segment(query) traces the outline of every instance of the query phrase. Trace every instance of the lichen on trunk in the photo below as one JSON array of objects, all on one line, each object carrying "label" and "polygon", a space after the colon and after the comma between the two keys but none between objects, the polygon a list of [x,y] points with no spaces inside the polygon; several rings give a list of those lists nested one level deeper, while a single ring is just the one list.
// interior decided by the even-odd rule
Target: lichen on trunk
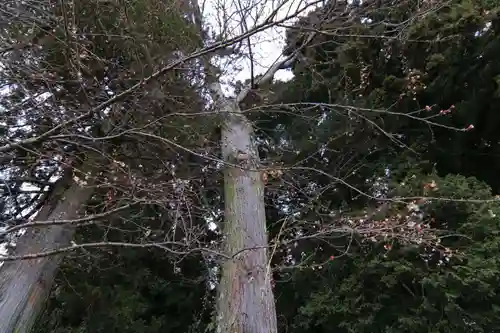
[{"label": "lichen on trunk", "polygon": [[[251,124],[241,112],[237,104],[228,102],[223,106],[224,116],[224,125],[222,129],[222,147],[224,160],[232,164],[237,161],[240,167],[226,165],[224,173],[225,215],[223,230],[226,255],[235,257],[224,262],[222,266],[222,274],[219,286],[217,321],[217,333],[277,333],[277,327],[274,296],[271,288],[267,246],[268,246],[264,200],[264,185],[258,169],[259,165],[258,152],[252,140],[253,130]],[[236,155],[243,155],[244,159]]]}]

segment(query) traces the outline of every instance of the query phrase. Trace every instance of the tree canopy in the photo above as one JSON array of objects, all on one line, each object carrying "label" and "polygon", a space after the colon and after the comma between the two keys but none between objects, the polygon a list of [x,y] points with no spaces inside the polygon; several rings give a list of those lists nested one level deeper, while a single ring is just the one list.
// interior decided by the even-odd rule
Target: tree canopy
[{"label": "tree canopy", "polygon": [[[279,332],[305,333],[310,332],[500,332],[500,262],[498,154],[500,140],[496,136],[500,66],[495,56],[500,54],[500,5],[494,1],[451,0],[447,1],[327,1],[294,22],[276,23],[287,31],[283,54],[291,57],[293,78],[287,81],[273,80],[260,85],[257,77],[250,78],[251,92],[238,102],[242,112],[253,125],[255,142],[262,164],[270,260]],[[1,222],[14,229],[38,211],[54,185],[54,177],[64,171],[72,158],[92,161],[92,171],[79,174],[80,179],[91,173],[96,190],[84,209],[85,216],[100,216],[95,222],[80,221],[73,241],[80,251],[69,251],[59,270],[48,304],[35,329],[36,333],[131,332],[216,332],[216,291],[224,257],[219,253],[224,243],[224,186],[220,121],[203,81],[210,81],[209,65],[203,57],[176,61],[207,47],[207,40],[219,40],[207,30],[200,34],[195,11],[186,3],[151,0],[48,3],[43,7],[6,5],[9,24],[0,34],[2,40],[0,81],[10,89],[1,98],[0,140],[3,146],[41,136],[59,123],[67,125],[50,134],[51,140],[2,152]],[[27,30],[25,21],[39,20],[36,29]],[[34,190],[24,188],[27,182],[40,185]],[[176,64],[162,75],[157,74],[170,63]],[[232,43],[237,56],[243,44]]]}]

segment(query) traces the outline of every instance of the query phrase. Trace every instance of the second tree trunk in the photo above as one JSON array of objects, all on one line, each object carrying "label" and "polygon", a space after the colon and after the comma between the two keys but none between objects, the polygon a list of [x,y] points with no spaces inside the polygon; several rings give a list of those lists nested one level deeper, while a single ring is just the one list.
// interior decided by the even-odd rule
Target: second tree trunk
[{"label": "second tree trunk", "polygon": [[[59,255],[27,260],[6,262],[0,269],[0,333],[28,333],[32,330],[36,320],[43,308],[53,284],[62,257]],[[36,220],[40,221],[63,220],[69,220],[77,218],[78,212],[90,197],[93,191],[90,187],[82,187],[74,182],[70,176],[59,181],[54,192],[49,200],[37,215]],[[30,227],[17,243],[14,255],[20,256],[68,246],[75,232],[75,227],[71,225],[55,225],[36,229]]]}]

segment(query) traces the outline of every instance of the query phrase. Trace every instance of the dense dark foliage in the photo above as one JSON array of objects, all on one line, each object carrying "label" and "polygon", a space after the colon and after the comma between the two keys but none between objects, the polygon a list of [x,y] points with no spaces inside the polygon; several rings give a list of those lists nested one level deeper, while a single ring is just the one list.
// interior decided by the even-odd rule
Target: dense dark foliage
[{"label": "dense dark foliage", "polygon": [[[345,29],[343,19],[329,20],[292,68],[295,78],[288,82],[274,82],[269,88],[273,93],[250,107],[264,111],[249,113],[256,126],[260,150],[265,166],[301,164],[295,169],[269,175],[266,191],[267,215],[271,239],[280,234],[284,219],[295,220],[290,239],[320,226],[336,225],[341,214],[363,216],[369,207],[377,207],[372,197],[431,196],[453,200],[413,200],[422,215],[421,227],[430,226],[447,232],[439,244],[407,246],[404,241],[387,235],[387,240],[368,241],[358,235],[330,235],[326,238],[299,240],[273,254],[274,276],[280,332],[422,332],[500,332],[500,234],[500,205],[494,201],[500,186],[496,171],[500,165],[497,111],[500,87],[500,64],[495,57],[500,54],[500,8],[495,1],[450,1],[438,9],[426,12],[422,1],[403,1],[397,6],[380,8]],[[37,333],[152,332],[201,332],[213,330],[213,276],[208,272],[214,261],[197,253],[180,261],[151,248],[105,248],[69,256],[60,271],[47,310],[38,323]],[[149,2],[134,1],[127,19],[145,24],[133,27],[137,38],[151,30],[157,32],[155,42],[147,46],[116,40],[85,39],[83,44],[92,48],[96,59],[109,59],[109,63],[86,63],[88,86],[95,85],[94,102],[100,102],[98,92],[105,85],[120,92],[134,83],[136,71],[151,72],[161,51],[168,54],[193,37],[188,29],[180,36],[171,37],[168,32],[186,26],[180,17],[142,17]],[[148,185],[164,181],[173,164],[183,165],[176,176],[191,180],[189,202],[181,209],[182,214],[193,214],[194,226],[202,225],[208,211],[215,222],[220,221],[220,179],[212,169],[200,171],[200,160],[185,152],[166,152],[163,146],[144,145],[136,138],[128,141],[122,138],[112,144],[118,158],[149,178]],[[158,205],[158,200],[173,202],[178,194],[167,195],[166,185],[145,196],[155,202],[140,209],[133,208],[122,213],[108,228],[93,226],[80,229],[77,242],[143,240],[145,219],[152,222],[159,239],[169,232],[171,207]],[[190,103],[199,92],[192,76],[175,73],[150,90],[163,92],[160,97],[136,96],[121,103],[132,110],[128,124],[140,125],[162,113],[175,112],[177,105],[200,109],[201,102]],[[173,118],[149,132],[178,140],[188,147],[211,146],[212,127],[193,120],[190,126],[178,126],[183,119]],[[131,28],[130,23],[114,24],[121,17],[107,16],[105,21],[94,23],[92,9],[98,3],[91,2],[80,9],[81,27],[105,27],[108,34]],[[287,53],[297,47],[304,37],[299,27],[318,17],[339,15],[345,8],[331,11],[328,3],[289,29]],[[34,56],[49,65],[54,76],[70,75],[61,45],[47,45],[48,51]],[[71,112],[79,113],[84,96],[76,101],[62,97],[57,100]],[[377,219],[404,214],[406,205],[398,205]],[[78,89],[67,77],[63,88],[74,97]],[[8,161],[25,171],[30,155],[21,161]],[[218,240],[218,233],[203,233],[204,241]],[[35,111],[31,121],[39,127],[45,126]],[[124,220],[142,226],[128,231]],[[13,104],[23,96],[15,96],[1,102]],[[31,91],[43,88],[33,80]],[[114,192],[117,207],[122,195]],[[94,201],[106,200],[105,192]],[[403,24],[413,17],[415,22]]]}]

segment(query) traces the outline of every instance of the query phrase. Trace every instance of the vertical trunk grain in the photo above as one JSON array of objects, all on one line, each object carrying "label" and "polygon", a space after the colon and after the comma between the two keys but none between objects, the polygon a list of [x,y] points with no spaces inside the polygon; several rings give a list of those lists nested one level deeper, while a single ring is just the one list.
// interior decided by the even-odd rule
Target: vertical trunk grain
[{"label": "vertical trunk grain", "polygon": [[233,164],[238,162],[241,168],[226,166],[224,173],[225,215],[223,230],[226,255],[232,255],[238,253],[233,259],[225,261],[222,266],[222,274],[218,292],[217,333],[277,333],[276,314],[274,296],[271,288],[267,246],[268,246],[264,200],[264,186],[260,172],[255,170],[259,165],[259,156],[252,137],[253,133],[252,125],[241,112],[236,103],[227,102],[224,122],[222,130],[222,149],[224,160]]},{"label": "vertical trunk grain", "polygon": [[[224,196],[225,204],[224,223],[222,233],[225,254],[233,258],[224,261],[221,266],[221,276],[218,288],[216,323],[217,333],[277,333],[276,308],[270,278],[271,278],[267,248],[268,244],[264,198],[264,186],[260,171],[256,170],[260,167],[258,151],[253,139],[253,125],[240,110],[239,103],[240,96],[232,100],[225,97],[216,69],[211,62],[211,54],[206,53],[202,58],[207,79],[207,86],[218,109],[218,115],[222,121],[221,142],[223,159],[227,163],[224,167]],[[193,14],[194,24],[198,31],[202,42],[206,34],[202,24],[203,20],[199,5],[196,0],[192,0],[190,8]],[[265,75],[272,75],[272,71]]]},{"label": "vertical trunk grain", "polygon": [[[37,318],[42,311],[54,281],[57,270],[62,259],[61,255],[35,259],[7,262],[0,268],[0,333],[29,333],[32,329]],[[89,187],[83,187],[74,182],[70,176],[60,180],[49,200],[37,215],[36,220],[45,221],[65,219],[75,219],[80,209],[90,198],[93,190]],[[70,225],[58,225],[49,227],[38,228],[29,228],[17,243],[14,255],[21,255],[41,252],[69,245],[77,227]]]}]

